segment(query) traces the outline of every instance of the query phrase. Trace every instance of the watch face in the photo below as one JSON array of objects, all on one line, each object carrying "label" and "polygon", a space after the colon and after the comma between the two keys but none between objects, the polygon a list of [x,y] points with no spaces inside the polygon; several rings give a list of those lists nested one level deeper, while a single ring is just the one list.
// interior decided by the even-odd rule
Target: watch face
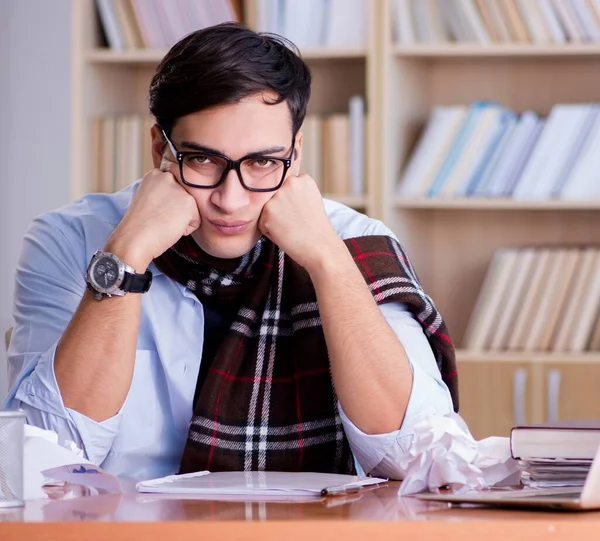
[{"label": "watch face", "polygon": [[109,289],[115,285],[119,277],[119,269],[117,264],[111,257],[101,257],[97,261],[92,270],[92,278],[94,282],[104,289]]}]

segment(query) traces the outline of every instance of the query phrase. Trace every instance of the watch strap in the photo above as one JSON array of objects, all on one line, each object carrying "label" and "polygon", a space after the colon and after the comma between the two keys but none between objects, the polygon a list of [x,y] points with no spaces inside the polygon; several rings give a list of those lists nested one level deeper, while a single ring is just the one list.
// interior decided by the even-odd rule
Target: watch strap
[{"label": "watch strap", "polygon": [[119,288],[124,291],[134,293],[144,293],[148,291],[151,285],[153,276],[151,271],[147,270],[144,274],[138,274],[127,272],[125,272],[123,280]]}]

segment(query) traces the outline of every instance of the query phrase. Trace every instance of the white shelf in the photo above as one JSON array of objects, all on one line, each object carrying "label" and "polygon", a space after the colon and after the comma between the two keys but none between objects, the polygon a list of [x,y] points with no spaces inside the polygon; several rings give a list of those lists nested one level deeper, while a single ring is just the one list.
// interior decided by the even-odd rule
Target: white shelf
[{"label": "white shelf", "polygon": [[[106,48],[93,49],[88,50],[85,56],[86,60],[91,63],[102,64],[158,64],[168,51],[158,50],[140,49],[121,51],[117,51]],[[341,49],[331,48],[317,48],[302,51],[302,57],[307,60],[359,59],[366,58],[366,49],[362,48],[345,48]]]},{"label": "white shelf", "polygon": [[460,198],[454,199],[422,198],[409,199],[401,197],[397,197],[395,201],[395,207],[399,209],[437,209],[460,210],[600,210],[600,200],[585,200],[581,201],[559,200],[525,200],[503,199]]},{"label": "white shelf", "polygon": [[399,57],[412,58],[464,57],[468,58],[477,57],[535,57],[600,57],[600,44],[537,45],[533,44],[500,44],[484,45],[469,43],[444,43],[437,44],[395,45],[392,50],[394,55]]},{"label": "white shelf", "polygon": [[456,355],[458,362],[480,362],[484,363],[501,362],[511,362],[520,363],[524,362],[547,363],[596,363],[600,364],[600,352],[571,353],[567,352],[509,352],[457,350]]}]

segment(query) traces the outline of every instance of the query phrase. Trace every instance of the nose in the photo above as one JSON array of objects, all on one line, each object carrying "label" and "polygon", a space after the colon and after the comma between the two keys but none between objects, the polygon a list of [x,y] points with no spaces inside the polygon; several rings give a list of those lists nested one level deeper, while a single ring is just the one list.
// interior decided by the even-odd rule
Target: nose
[{"label": "nose", "polygon": [[242,185],[236,171],[232,169],[229,172],[224,182],[218,187],[214,189],[210,199],[213,204],[219,208],[226,214],[234,214],[240,209],[248,205],[250,193]]}]

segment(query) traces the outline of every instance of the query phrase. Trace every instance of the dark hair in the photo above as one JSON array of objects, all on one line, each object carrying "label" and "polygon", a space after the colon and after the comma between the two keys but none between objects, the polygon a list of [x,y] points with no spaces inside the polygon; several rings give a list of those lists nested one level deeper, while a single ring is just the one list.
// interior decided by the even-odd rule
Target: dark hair
[{"label": "dark hair", "polygon": [[228,22],[193,32],[174,45],[159,64],[150,85],[149,96],[149,108],[158,123],[168,134],[178,118],[215,106],[236,103],[245,98],[266,91],[275,94],[276,98],[264,103],[275,104],[286,101],[290,109],[293,134],[298,131],[305,117],[307,104],[310,97],[311,74],[295,46],[283,37],[273,34],[257,33],[238,23]]}]

